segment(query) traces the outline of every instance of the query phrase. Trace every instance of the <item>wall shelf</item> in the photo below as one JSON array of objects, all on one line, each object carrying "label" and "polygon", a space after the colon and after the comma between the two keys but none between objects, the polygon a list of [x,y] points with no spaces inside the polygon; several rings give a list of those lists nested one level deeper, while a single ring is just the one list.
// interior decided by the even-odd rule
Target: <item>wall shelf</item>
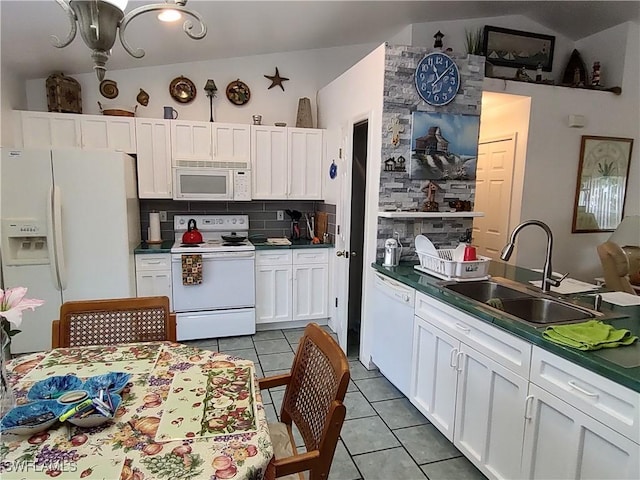
[{"label": "wall shelf", "polygon": [[461,218],[484,217],[484,212],[426,212],[404,211],[382,211],[377,213],[379,218],[406,218],[410,219],[421,218]]}]

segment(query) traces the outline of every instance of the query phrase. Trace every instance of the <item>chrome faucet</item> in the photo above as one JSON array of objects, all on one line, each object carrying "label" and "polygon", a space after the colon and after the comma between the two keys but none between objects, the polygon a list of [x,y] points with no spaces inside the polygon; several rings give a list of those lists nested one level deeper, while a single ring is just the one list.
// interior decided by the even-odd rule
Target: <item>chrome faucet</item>
[{"label": "chrome faucet", "polygon": [[548,225],[538,220],[528,220],[515,227],[511,234],[508,244],[503,248],[500,256],[503,261],[508,261],[512,254],[515,246],[515,240],[520,230],[529,225],[536,225],[543,229],[547,236],[547,246],[545,263],[543,268],[542,291],[549,292],[551,286],[558,287],[562,281],[568,276],[568,273],[563,276],[559,279],[554,279],[552,275],[552,255],[553,237],[552,232]]}]

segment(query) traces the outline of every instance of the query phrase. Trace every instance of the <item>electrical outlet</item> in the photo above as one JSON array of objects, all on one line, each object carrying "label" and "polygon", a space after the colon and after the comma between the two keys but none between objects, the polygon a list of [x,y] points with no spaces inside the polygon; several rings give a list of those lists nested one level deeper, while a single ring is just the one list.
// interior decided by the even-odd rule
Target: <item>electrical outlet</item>
[{"label": "electrical outlet", "polygon": [[278,210],[277,213],[277,220],[281,221],[284,220],[284,211],[282,210]]},{"label": "electrical outlet", "polygon": [[160,211],[159,214],[159,218],[161,222],[165,222],[168,221],[167,216],[167,212],[165,211]]}]

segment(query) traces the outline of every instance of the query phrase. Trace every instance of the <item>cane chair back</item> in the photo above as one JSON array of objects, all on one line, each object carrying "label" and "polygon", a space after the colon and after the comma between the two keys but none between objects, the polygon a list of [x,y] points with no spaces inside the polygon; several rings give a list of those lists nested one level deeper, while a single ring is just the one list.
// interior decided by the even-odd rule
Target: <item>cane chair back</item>
[{"label": "cane chair back", "polygon": [[621,291],[627,293],[636,294],[629,280],[629,265],[627,257],[621,247],[613,242],[607,241],[597,246],[597,250],[601,263],[606,286],[610,290]]},{"label": "cane chair back", "polygon": [[146,297],[66,302],[60,308],[60,319],[53,323],[52,342],[54,348],[93,345],[109,345],[139,342],[168,340],[176,342],[176,319],[174,314],[170,312],[169,299],[165,295],[156,297]]},{"label": "cane chair back", "polygon": [[[316,324],[312,323],[307,326],[296,353],[290,374],[272,378],[275,383],[269,385],[270,379],[260,380],[260,388],[270,388],[277,383],[286,384],[280,416],[282,423],[269,426],[276,451],[276,476],[280,477],[294,473],[309,470],[309,479],[314,480],[327,478],[346,411],[343,403],[350,376],[348,361],[343,351],[334,339]],[[283,437],[278,433],[286,430],[290,440],[289,452],[293,448],[292,455],[288,458],[279,458],[274,437]],[[297,455],[291,427],[293,423],[298,429],[306,446],[306,453]]]}]

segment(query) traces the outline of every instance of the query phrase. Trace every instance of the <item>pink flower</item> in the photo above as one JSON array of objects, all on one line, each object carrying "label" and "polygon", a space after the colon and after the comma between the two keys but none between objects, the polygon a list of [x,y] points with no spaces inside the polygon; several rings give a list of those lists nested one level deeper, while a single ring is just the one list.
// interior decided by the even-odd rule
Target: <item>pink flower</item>
[{"label": "pink flower", "polygon": [[28,309],[33,310],[44,303],[44,300],[24,298],[27,292],[27,288],[23,287],[16,287],[5,290],[0,289],[0,315],[16,327],[20,326],[22,319],[22,312]]}]

